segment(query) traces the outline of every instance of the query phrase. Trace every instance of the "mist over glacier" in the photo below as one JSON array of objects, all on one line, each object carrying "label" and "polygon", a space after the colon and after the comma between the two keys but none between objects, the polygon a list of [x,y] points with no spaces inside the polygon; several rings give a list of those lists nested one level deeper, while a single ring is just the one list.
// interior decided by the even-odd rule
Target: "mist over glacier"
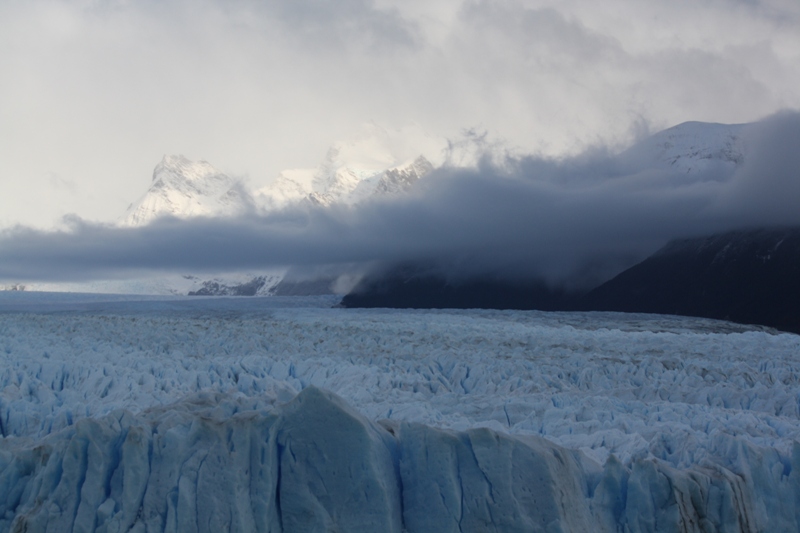
[{"label": "mist over glacier", "polygon": [[[141,228],[120,228],[72,218],[64,221],[69,228],[50,232],[21,227],[5,230],[0,237],[0,278],[11,280],[69,280],[122,277],[149,271],[229,271],[294,265],[304,267],[341,264],[367,267],[375,263],[405,261],[431,264],[449,276],[491,275],[500,278],[540,278],[554,284],[585,286],[602,281],[637,262],[672,238],[696,236],[745,227],[800,224],[800,216],[795,208],[800,196],[798,153],[792,140],[800,137],[800,113],[787,111],[750,125],[721,126],[743,156],[724,152],[694,155],[694,167],[685,168],[674,161],[661,161],[646,140],[618,155],[600,147],[573,157],[557,159],[531,156],[483,158],[475,168],[442,167],[414,185],[409,195],[375,199],[355,205],[301,206],[231,218],[163,219]],[[707,136],[714,126],[689,123],[674,128],[690,138],[695,128]],[[652,137],[658,139],[670,135],[668,130]]]}]

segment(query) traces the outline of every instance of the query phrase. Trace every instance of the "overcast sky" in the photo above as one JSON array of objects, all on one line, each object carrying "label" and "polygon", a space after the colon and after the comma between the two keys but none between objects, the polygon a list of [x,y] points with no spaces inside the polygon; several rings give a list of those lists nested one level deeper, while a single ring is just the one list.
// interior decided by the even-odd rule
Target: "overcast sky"
[{"label": "overcast sky", "polygon": [[77,0],[73,1],[1,0],[0,5],[0,228],[17,223],[47,227],[71,212],[89,221],[113,221],[148,187],[153,168],[164,154],[181,153],[192,159],[204,159],[230,174],[246,176],[255,184],[267,182],[285,168],[316,166],[331,143],[351,137],[369,120],[388,129],[413,125],[433,136],[456,138],[464,128],[481,128],[525,153],[553,155],[578,152],[589,145],[623,146],[636,136],[689,120],[732,123],[753,121],[783,108],[800,109],[800,4],[795,0],[676,0],[671,2],[566,0],[463,2],[455,0],[272,0]]},{"label": "overcast sky", "polygon": [[673,167],[637,163],[642,146],[620,158],[600,148],[558,160],[533,156],[507,159],[498,165],[486,160],[473,169],[443,168],[424,178],[407,195],[380,197],[356,206],[302,204],[279,211],[229,218],[162,219],[143,227],[122,227],[69,218],[66,228],[53,232],[21,227],[0,232],[0,279],[14,282],[104,279],[134,277],[154,272],[205,273],[260,270],[289,265],[312,267],[344,264],[359,271],[376,264],[404,262],[433,265],[451,279],[486,275],[513,279],[534,278],[569,288],[590,288],[648,256],[671,239],[701,236],[734,229],[780,225],[800,225],[800,112],[782,112],[737,130],[745,155],[742,163],[694,159],[699,168],[688,174]]}]

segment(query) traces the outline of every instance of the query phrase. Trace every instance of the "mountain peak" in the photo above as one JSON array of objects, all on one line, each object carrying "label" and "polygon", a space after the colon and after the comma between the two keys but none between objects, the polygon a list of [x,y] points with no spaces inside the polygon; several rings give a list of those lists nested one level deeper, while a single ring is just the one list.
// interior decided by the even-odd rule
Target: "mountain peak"
[{"label": "mountain peak", "polygon": [[156,166],[153,173],[153,183],[159,179],[179,179],[185,181],[197,181],[207,179],[214,176],[224,176],[222,173],[206,161],[192,161],[182,155],[164,155],[162,159]]},{"label": "mountain peak", "polygon": [[[420,147],[433,147],[434,156],[440,151],[435,140],[419,134],[409,135],[405,132],[391,132],[371,123],[364,126],[364,135],[353,139],[335,143],[328,150],[323,161],[315,168],[284,170],[273,183],[257,191],[257,196],[267,209],[273,209],[299,202],[309,202],[314,205],[346,204],[351,205],[357,204],[373,196],[396,193],[408,190],[412,183],[432,170],[434,166],[422,153],[429,153]],[[420,137],[426,142],[418,142]]]},{"label": "mountain peak", "polygon": [[165,155],[154,170],[152,184],[144,195],[130,206],[120,222],[124,226],[138,226],[145,225],[160,217],[171,216],[182,218],[197,216],[229,216],[245,210],[249,202],[249,196],[241,189],[239,181],[226,175],[205,161],[192,161],[182,155]]},{"label": "mountain peak", "polygon": [[743,162],[745,148],[742,139],[746,124],[725,124],[691,121],[682,123],[654,134],[638,142],[620,155],[622,161],[637,168],[659,168],[685,174],[695,174],[715,168],[726,167],[730,170]]}]

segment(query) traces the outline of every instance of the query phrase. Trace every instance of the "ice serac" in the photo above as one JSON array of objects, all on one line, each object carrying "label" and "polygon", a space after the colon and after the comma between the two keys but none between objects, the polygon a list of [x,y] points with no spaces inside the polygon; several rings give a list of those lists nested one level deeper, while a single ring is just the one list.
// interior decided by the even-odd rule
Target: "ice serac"
[{"label": "ice serac", "polygon": [[760,448],[730,435],[718,443],[728,456],[725,465],[714,461],[678,470],[653,457],[636,459],[627,467],[611,455],[602,467],[580,452],[564,448],[537,436],[515,437],[480,427],[461,432],[441,430],[415,423],[372,423],[332,393],[309,386],[285,405],[270,399],[206,393],[191,396],[180,402],[134,415],[120,410],[98,419],[85,419],[40,441],[8,438],[0,442],[0,531],[197,532],[402,532],[416,533],[469,532],[688,532],[797,531],[800,524],[800,443],[786,463],[772,449]]},{"label": "ice serac", "polygon": [[404,520],[408,531],[433,532],[493,531],[504,532],[563,532],[592,530],[583,473],[577,461],[569,452],[540,438],[519,439],[484,428],[471,429],[463,433],[452,433],[417,424],[403,424],[400,435],[402,450],[400,465],[403,488]]},{"label": "ice serac", "polygon": [[22,443],[6,444],[0,469],[0,531],[93,531],[106,533],[133,531],[281,531],[279,508],[275,503],[277,480],[276,451],[270,438],[270,431],[277,418],[272,412],[216,395],[195,396],[165,409],[157,409],[135,417],[122,410],[99,419],[85,419],[31,449]]},{"label": "ice serac", "polygon": [[373,424],[332,393],[313,387],[306,389],[284,408],[274,432],[278,453],[279,480],[278,485],[282,523],[286,531],[300,531],[312,533],[333,531],[401,533],[400,491],[394,464],[396,444],[388,432]]}]

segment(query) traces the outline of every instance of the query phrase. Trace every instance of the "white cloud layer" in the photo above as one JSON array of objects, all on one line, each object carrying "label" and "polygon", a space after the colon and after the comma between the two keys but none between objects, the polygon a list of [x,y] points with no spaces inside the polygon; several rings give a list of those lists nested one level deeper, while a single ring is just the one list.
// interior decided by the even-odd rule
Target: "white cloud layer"
[{"label": "white cloud layer", "polygon": [[800,4],[792,0],[729,0],[654,2],[647,0],[488,1],[290,0],[169,0],[159,1],[89,0],[0,2],[0,227],[20,223],[47,226],[69,212],[91,220],[113,220],[147,187],[151,171],[164,153],[182,153],[193,159],[206,159],[229,173],[249,176],[254,183],[265,182],[285,168],[314,166],[331,143],[351,136],[367,120],[394,129],[415,122],[431,134],[452,138],[465,128],[478,126],[529,153],[576,153],[593,143],[620,147],[641,133],[685,121],[748,122],[783,108],[800,108]]}]

